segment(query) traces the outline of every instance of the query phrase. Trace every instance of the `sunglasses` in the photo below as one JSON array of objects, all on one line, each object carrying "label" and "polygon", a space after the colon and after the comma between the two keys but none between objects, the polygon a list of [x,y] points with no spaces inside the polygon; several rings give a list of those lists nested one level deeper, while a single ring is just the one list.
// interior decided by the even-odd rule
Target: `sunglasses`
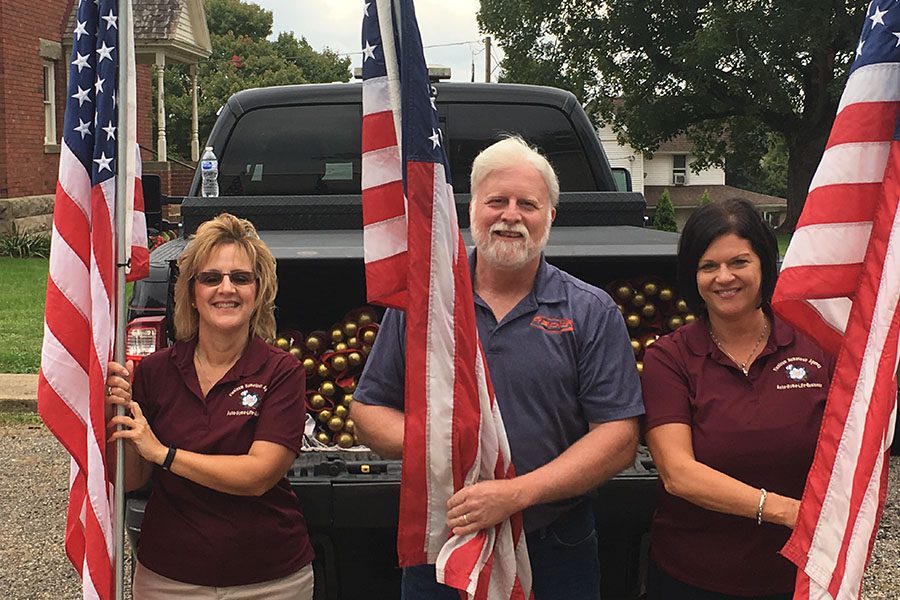
[{"label": "sunglasses", "polygon": [[226,273],[212,271],[204,271],[197,273],[193,279],[202,285],[211,287],[219,285],[223,281],[224,277],[228,277],[232,285],[239,286],[244,286],[252,284],[257,280],[257,276],[253,272],[241,270],[237,270]]}]

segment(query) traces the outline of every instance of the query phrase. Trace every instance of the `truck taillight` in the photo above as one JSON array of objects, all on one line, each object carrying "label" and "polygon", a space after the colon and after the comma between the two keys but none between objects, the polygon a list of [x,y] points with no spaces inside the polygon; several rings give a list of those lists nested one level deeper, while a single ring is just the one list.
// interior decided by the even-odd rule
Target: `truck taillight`
[{"label": "truck taillight", "polygon": [[154,316],[137,318],[128,323],[126,330],[125,352],[127,360],[132,360],[136,363],[157,350],[167,345],[164,316]]}]

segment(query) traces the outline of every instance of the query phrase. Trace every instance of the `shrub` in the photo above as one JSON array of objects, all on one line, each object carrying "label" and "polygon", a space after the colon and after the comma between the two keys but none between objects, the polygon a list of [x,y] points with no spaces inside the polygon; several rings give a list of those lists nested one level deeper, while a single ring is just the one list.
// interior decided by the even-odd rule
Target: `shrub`
[{"label": "shrub", "polygon": [[708,190],[705,189],[699,200],[698,206],[702,206],[711,203],[711,199]]},{"label": "shrub", "polygon": [[658,230],[665,231],[676,232],[677,228],[674,208],[668,190],[663,190],[656,207],[652,223],[653,227]]},{"label": "shrub", "polygon": [[31,232],[19,232],[17,228],[13,225],[13,230],[11,234],[0,235],[0,256],[7,256],[17,258],[30,258],[34,257],[43,258],[48,258],[50,250],[50,237],[47,233]]}]

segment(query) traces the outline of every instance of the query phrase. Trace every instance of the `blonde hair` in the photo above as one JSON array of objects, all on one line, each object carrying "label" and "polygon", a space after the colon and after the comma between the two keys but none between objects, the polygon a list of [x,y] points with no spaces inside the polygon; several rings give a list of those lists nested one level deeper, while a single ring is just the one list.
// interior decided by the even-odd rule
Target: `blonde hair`
[{"label": "blonde hair", "polygon": [[520,165],[524,161],[534,167],[543,178],[548,190],[551,207],[556,207],[559,200],[560,191],[558,178],[547,158],[518,135],[511,135],[485,148],[473,161],[470,179],[470,190],[474,200],[476,187],[490,174],[495,171]]},{"label": "blonde hair", "polygon": [[174,315],[175,335],[177,340],[189,340],[197,334],[199,323],[199,314],[194,306],[193,279],[215,251],[223,245],[235,244],[245,252],[253,266],[253,271],[257,277],[256,303],[250,321],[250,329],[252,333],[266,340],[272,340],[275,336],[274,302],[277,292],[276,261],[271,252],[262,241],[252,223],[227,213],[223,213],[201,225],[178,260],[179,273],[174,292]]}]

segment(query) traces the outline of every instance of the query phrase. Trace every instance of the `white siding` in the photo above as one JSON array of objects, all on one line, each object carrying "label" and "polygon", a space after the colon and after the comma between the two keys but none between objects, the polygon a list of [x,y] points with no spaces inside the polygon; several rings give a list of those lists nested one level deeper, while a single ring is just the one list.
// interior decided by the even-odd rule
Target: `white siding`
[{"label": "white siding", "polygon": [[[663,153],[657,153],[652,160],[644,162],[647,174],[644,184],[654,186],[672,186],[673,154]],[[695,158],[689,154],[687,160],[688,167],[686,175],[686,186],[694,186],[725,185],[725,173],[723,169],[718,167],[705,170],[695,174],[690,168],[690,164]]]},{"label": "white siding", "polygon": [[[646,177],[645,178],[645,185],[654,186],[665,186],[672,185],[672,176],[673,162],[672,155],[661,154],[657,153],[653,159],[645,162]],[[690,176],[687,180],[690,181]]]},{"label": "white siding", "polygon": [[[634,190],[643,193],[645,185],[650,186],[672,186],[673,153],[656,153],[652,160],[644,160],[643,155],[627,145],[620,145],[611,127],[606,126],[598,129],[598,137],[612,167],[624,167],[631,173]],[[725,185],[725,174],[724,169],[718,167],[707,169],[698,173],[692,172],[689,166],[694,157],[689,154],[687,159],[688,169],[686,176],[686,186],[697,186]]]},{"label": "white siding", "polygon": [[626,169],[631,173],[633,191],[644,193],[644,168],[645,162],[641,153],[626,145],[619,145],[614,132],[608,127],[603,127],[598,132],[598,137],[610,163],[610,167],[621,167]]}]

